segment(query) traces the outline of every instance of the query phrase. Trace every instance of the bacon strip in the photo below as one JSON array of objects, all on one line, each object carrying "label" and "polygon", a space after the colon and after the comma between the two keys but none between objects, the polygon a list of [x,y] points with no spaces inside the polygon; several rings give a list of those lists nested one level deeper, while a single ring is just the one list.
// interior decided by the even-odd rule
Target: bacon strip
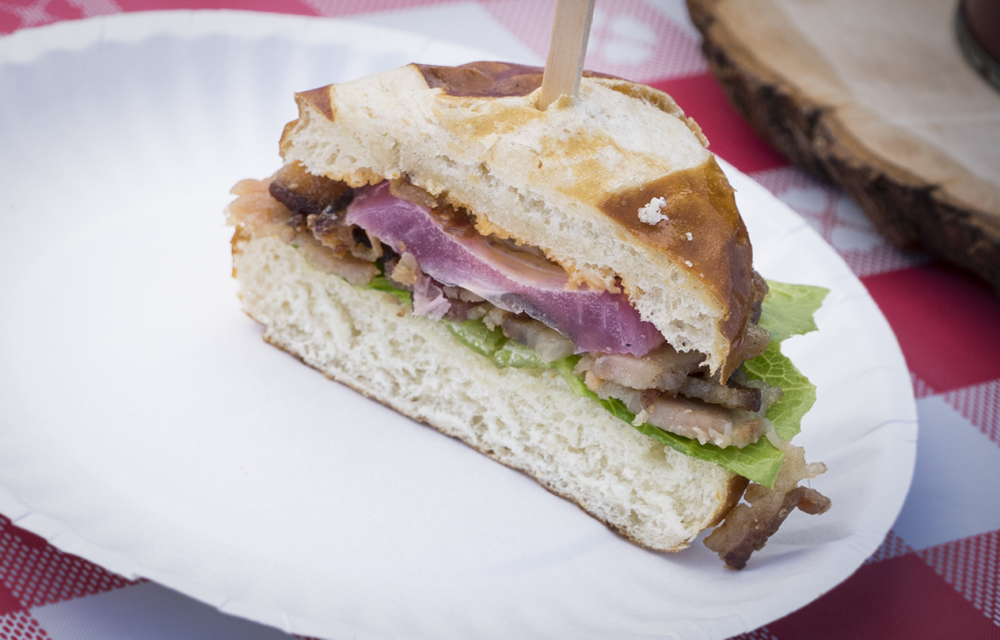
[{"label": "bacon strip", "polygon": [[831,500],[812,488],[797,485],[800,481],[812,478],[826,471],[822,463],[806,464],[803,449],[786,443],[785,459],[772,490],[752,482],[743,496],[748,504],[739,504],[729,512],[724,521],[704,541],[706,546],[717,553],[730,569],[744,569],[752,553],[764,547],[766,543],[795,508],[811,515],[820,515],[831,508]]}]

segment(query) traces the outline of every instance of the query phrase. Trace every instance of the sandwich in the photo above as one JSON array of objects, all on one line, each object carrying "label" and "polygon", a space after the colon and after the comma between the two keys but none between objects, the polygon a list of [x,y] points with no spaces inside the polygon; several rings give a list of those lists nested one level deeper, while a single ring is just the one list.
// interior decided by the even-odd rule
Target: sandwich
[{"label": "sandwich", "polygon": [[416,64],[297,94],[298,118],[284,127],[280,143],[283,166],[267,180],[243,180],[232,189],[236,199],[228,208],[234,266],[244,310],[264,327],[264,339],[334,379],[533,478],[544,488],[569,500],[635,544],[657,551],[678,551],[715,526],[705,541],[729,567],[740,569],[792,511],[822,514],[831,501],[807,484],[826,469],[790,442],[816,391],[780,352],[780,340],[815,329],[812,318],[825,293],[817,288],[768,282],[753,270],[751,245],[730,186],[699,128],[666,93],[618,78],[585,72],[578,97],[563,96],[543,111],[536,106],[543,70],[493,61],[453,67]]}]

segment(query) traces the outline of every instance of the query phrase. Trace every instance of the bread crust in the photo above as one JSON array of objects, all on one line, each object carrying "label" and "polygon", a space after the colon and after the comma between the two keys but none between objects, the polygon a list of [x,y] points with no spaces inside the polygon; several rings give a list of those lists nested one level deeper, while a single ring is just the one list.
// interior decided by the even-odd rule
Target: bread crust
[{"label": "bread crust", "polygon": [[[698,128],[664,92],[616,78],[584,74],[579,101],[563,97],[544,112],[534,107],[541,69],[501,63],[474,63],[455,68],[412,65],[357,81],[296,94],[301,116],[284,130],[280,148],[286,162],[301,161],[311,172],[357,185],[404,177],[433,195],[474,213],[478,230],[541,248],[577,281],[610,290],[622,288],[645,320],[657,326],[677,349],[702,351],[710,368],[725,378],[740,365],[738,344],[751,317],[753,302],[752,249],[730,188]],[[668,219],[652,225],[639,221],[638,210],[660,196],[670,203],[663,211]],[[618,112],[626,125],[608,124]]]}]

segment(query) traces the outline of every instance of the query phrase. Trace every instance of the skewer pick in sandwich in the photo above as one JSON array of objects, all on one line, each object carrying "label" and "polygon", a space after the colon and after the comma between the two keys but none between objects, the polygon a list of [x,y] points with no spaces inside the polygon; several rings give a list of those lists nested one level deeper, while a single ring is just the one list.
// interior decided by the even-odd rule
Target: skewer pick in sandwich
[{"label": "skewer pick in sandwich", "polygon": [[285,165],[270,179],[241,181],[226,215],[233,226],[234,268],[246,312],[265,326],[264,338],[339,382],[462,441],[507,466],[523,471],[635,543],[661,552],[684,549],[705,528],[717,526],[706,542],[729,566],[741,569],[794,508],[816,515],[829,508],[829,500],[803,483],[825,470],[790,443],[815,391],[780,352],[780,339],[814,329],[811,317],[825,293],[814,288],[766,283],[752,268],[752,248],[730,186],[699,129],[667,95],[644,85],[586,73],[577,98],[564,96],[543,111],[536,108],[541,69],[486,61],[457,67],[413,65],[298,94],[299,118],[286,126],[279,145]]}]

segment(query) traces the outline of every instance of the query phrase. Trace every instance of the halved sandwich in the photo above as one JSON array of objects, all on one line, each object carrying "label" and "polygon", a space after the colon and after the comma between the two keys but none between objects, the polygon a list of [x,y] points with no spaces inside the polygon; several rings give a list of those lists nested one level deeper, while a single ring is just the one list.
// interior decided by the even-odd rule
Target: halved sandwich
[{"label": "halved sandwich", "polygon": [[[752,268],[752,249],[730,186],[698,128],[665,93],[625,80],[585,73],[578,98],[563,97],[543,111],[536,108],[541,69],[486,61],[457,67],[413,65],[298,94],[299,118],[286,126],[280,143],[284,166],[271,179],[239,182],[227,214],[233,227],[234,272],[246,312],[265,326],[264,338],[327,375],[536,479],[637,544],[660,551],[682,550],[702,531],[728,518],[706,541],[732,567],[740,568],[795,507],[814,514],[830,508],[828,499],[799,483],[823,472],[821,463],[806,464],[801,449],[788,444],[814,395],[779,351],[779,339],[809,330],[823,294],[811,288],[768,284]],[[795,381],[792,395],[773,384],[776,379]],[[776,340],[762,325],[770,322],[780,330]]]}]

